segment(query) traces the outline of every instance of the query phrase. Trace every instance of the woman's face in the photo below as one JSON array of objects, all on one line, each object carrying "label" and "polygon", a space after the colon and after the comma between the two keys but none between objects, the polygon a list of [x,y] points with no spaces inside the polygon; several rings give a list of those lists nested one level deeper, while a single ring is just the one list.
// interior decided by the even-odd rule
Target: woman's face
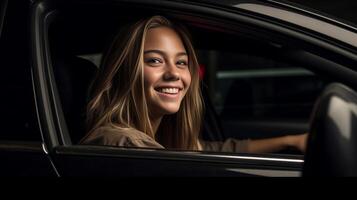
[{"label": "woman's face", "polygon": [[178,34],[172,29],[164,27],[155,28],[149,29],[146,35],[144,47],[144,70],[145,92],[150,114],[157,117],[161,117],[164,115],[176,113],[179,109],[181,102],[185,95],[191,83],[191,77],[188,65],[188,56],[183,44]]}]

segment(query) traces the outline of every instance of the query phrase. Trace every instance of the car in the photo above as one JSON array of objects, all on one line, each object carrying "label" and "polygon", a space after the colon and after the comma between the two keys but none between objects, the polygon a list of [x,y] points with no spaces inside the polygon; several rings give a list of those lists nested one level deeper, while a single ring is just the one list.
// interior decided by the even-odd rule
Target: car
[{"label": "car", "polygon": [[[0,134],[0,175],[51,176],[200,176],[279,176],[290,177],[313,176],[357,176],[357,168],[355,156],[357,144],[354,134],[356,125],[357,51],[357,28],[351,25],[287,2],[244,0],[214,2],[207,0],[196,1],[140,0],[17,0],[11,1],[5,0],[1,2],[0,18],[0,63],[4,71],[1,78],[4,95],[2,99],[3,111],[2,130]],[[98,69],[103,52],[118,29],[133,21],[152,15],[163,15],[184,23],[192,35],[193,43],[198,55],[201,69],[202,88],[206,108],[202,138],[211,141],[220,141],[230,138],[244,139],[249,138],[255,139],[310,132],[305,156],[291,148],[274,154],[257,154],[225,152],[191,151],[84,145],[77,144],[85,133],[85,109],[89,84]]]}]

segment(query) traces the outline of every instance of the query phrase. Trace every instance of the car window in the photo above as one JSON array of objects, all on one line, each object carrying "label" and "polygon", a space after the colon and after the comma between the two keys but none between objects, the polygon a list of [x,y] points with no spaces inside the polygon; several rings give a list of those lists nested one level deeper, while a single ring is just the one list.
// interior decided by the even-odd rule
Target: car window
[{"label": "car window", "polygon": [[[281,44],[261,36],[265,34],[255,30],[244,30],[248,27],[243,26],[234,31],[215,27],[211,24],[203,24],[183,20],[192,35],[194,48],[196,48],[201,71],[202,84],[205,91],[205,103],[211,102],[213,107],[207,106],[205,114],[210,116],[204,120],[205,126],[202,132],[202,137],[207,140],[220,141],[232,138],[240,140],[268,138],[292,134],[304,133],[308,131],[310,114],[318,96],[325,86],[332,81],[306,66],[299,64],[287,59],[282,55],[286,48],[297,48],[293,46],[286,46],[285,41]],[[91,9],[85,10],[81,16],[75,15],[77,10],[63,12],[55,19],[49,27],[49,38],[53,71],[63,112],[72,141],[75,145],[86,133],[85,120],[86,108],[88,101],[88,87],[93,79],[93,75],[97,73],[103,54],[110,41],[118,29],[130,22],[137,20],[140,16],[133,18],[119,15],[113,7],[106,12],[100,11],[103,15],[92,16]],[[153,13],[145,13],[142,17],[149,16]],[[212,128],[215,123],[216,127]]]},{"label": "car window", "polygon": [[[216,42],[211,42],[211,47],[205,47],[198,50],[202,64],[205,68],[205,72],[204,83],[209,87],[209,94],[224,130],[225,138],[251,139],[275,137],[285,135],[308,132],[310,115],[314,105],[320,93],[331,80],[313,71],[306,66],[294,62],[284,58],[284,46],[270,41],[259,41],[247,35],[233,35],[225,33],[221,34],[211,34],[211,37],[221,38]],[[210,35],[210,32],[205,32],[197,35]]]},{"label": "car window", "polygon": [[7,7],[6,11],[3,16],[4,22],[2,28],[3,28],[0,39],[0,64],[2,71],[0,77],[0,86],[3,94],[0,101],[2,106],[1,111],[2,116],[0,121],[1,127],[0,140],[15,140],[40,141],[41,138],[37,123],[37,118],[32,87],[29,53],[29,48],[28,11],[29,5],[28,1],[9,1]]},{"label": "car window", "polygon": [[210,94],[215,108],[220,118],[227,137],[242,138],[267,138],[287,134],[308,132],[308,121],[314,104],[318,96],[328,82],[311,71],[301,66],[280,62],[268,56],[248,53],[236,52],[211,51],[210,55],[216,57],[216,61],[212,79],[207,81],[211,82]]}]

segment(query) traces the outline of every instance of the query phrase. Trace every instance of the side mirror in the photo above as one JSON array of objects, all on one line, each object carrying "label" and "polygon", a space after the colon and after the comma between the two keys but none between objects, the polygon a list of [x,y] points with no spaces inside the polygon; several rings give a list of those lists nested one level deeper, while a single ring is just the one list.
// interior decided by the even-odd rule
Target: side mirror
[{"label": "side mirror", "polygon": [[344,85],[339,83],[333,83],[326,88],[315,105],[311,120],[311,125],[307,143],[307,148],[305,156],[305,161],[303,169],[303,176],[357,176],[357,94],[356,92]]}]

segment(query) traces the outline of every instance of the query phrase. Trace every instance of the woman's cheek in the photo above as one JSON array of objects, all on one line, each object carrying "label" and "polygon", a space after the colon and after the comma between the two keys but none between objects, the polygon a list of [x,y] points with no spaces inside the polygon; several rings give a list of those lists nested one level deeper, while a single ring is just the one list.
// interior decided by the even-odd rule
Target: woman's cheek
[{"label": "woman's cheek", "polygon": [[188,90],[191,84],[191,75],[190,71],[185,72],[187,73],[186,78],[186,80],[184,80],[184,85],[185,83],[187,89],[186,92]]}]

